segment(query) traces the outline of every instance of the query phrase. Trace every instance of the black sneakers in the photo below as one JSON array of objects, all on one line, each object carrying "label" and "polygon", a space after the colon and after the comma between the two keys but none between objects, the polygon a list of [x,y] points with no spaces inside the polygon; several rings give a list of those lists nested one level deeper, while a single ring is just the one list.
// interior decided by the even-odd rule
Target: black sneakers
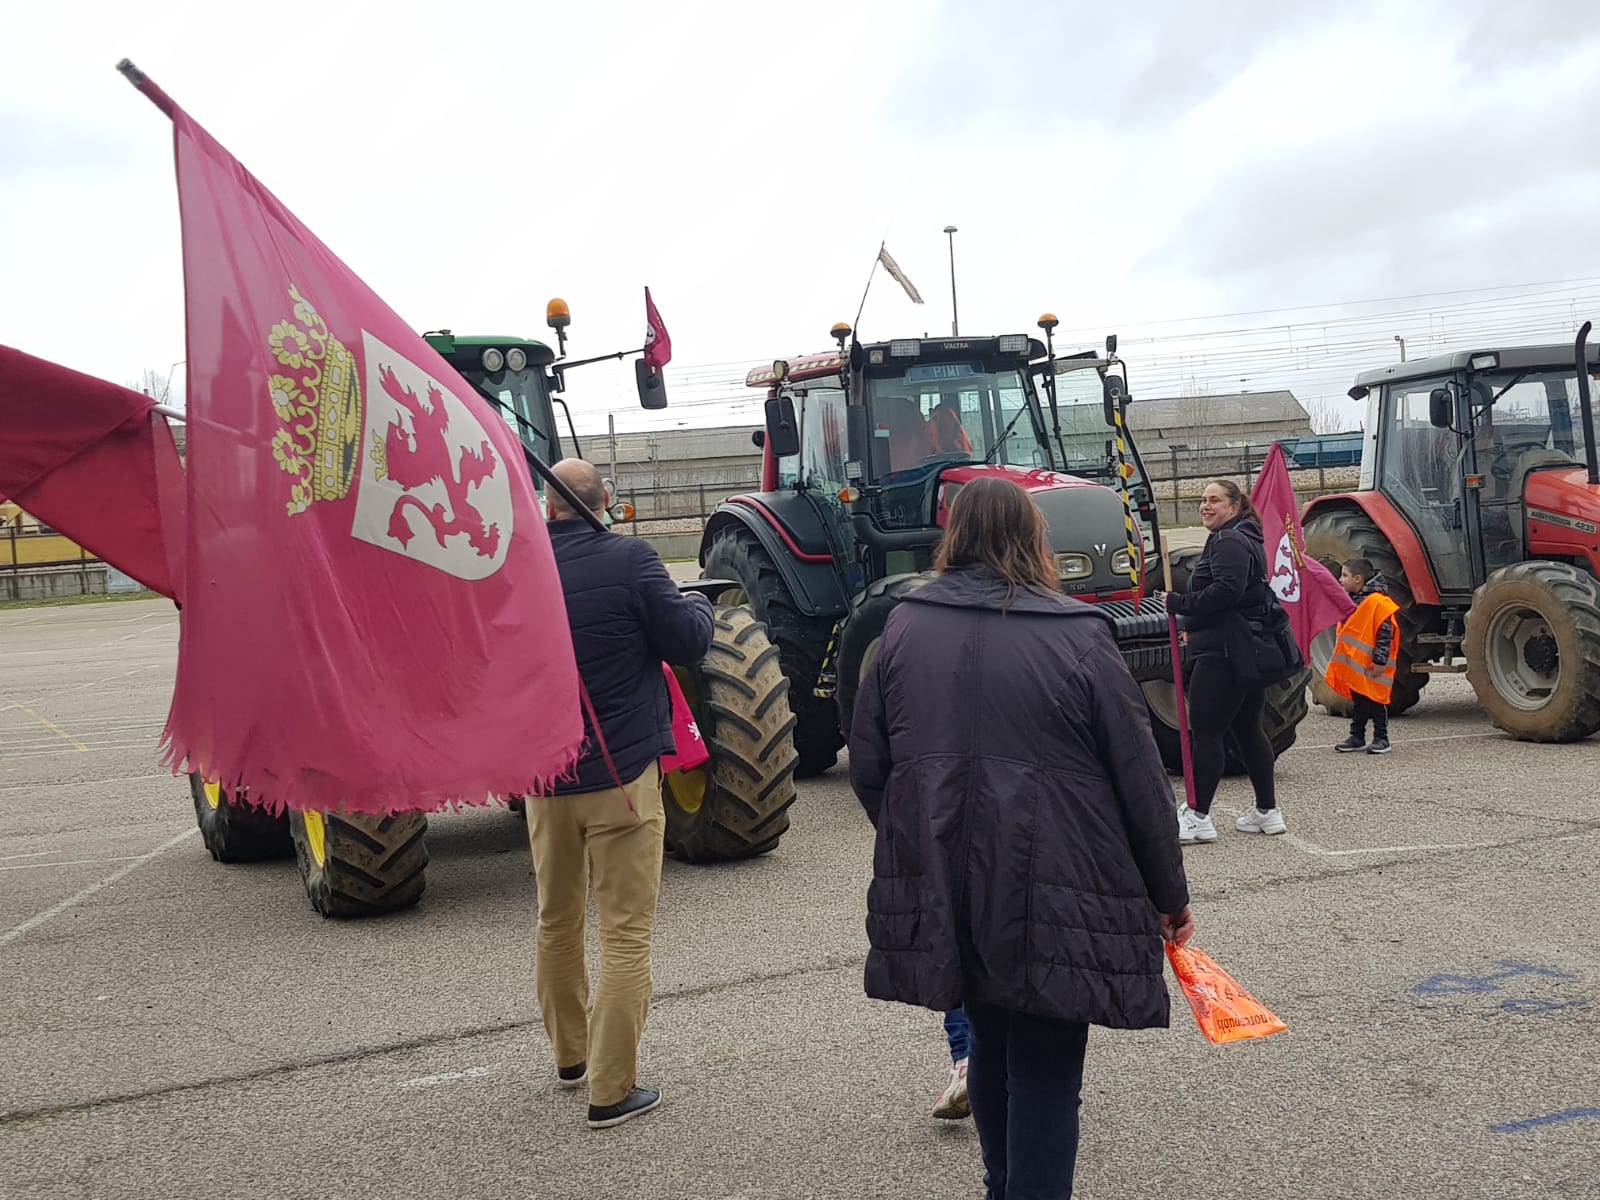
[{"label": "black sneakers", "polygon": [[586,1063],[581,1062],[575,1065],[566,1067],[557,1067],[557,1086],[566,1089],[574,1089],[584,1084],[587,1080],[587,1072]]},{"label": "black sneakers", "polygon": [[1360,752],[1366,749],[1367,745],[1364,738],[1352,735],[1334,747],[1337,752],[1344,753]]},{"label": "black sneakers", "polygon": [[1386,738],[1380,737],[1376,737],[1367,749],[1367,753],[1379,755],[1389,753],[1391,749],[1390,743]]},{"label": "black sneakers", "polygon": [[661,1103],[661,1094],[658,1089],[636,1086],[617,1104],[602,1107],[590,1104],[588,1111],[588,1126],[592,1129],[602,1129],[614,1127],[657,1108]]}]

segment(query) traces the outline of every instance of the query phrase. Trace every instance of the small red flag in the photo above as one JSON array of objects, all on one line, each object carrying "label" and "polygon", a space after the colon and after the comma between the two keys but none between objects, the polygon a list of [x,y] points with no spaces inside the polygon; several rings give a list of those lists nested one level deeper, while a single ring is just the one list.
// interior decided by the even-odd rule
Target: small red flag
[{"label": "small red flag", "polygon": [[1303,534],[1298,517],[1298,509],[1281,444],[1273,444],[1249,499],[1261,518],[1264,546],[1269,559],[1268,581],[1288,615],[1296,641],[1305,660],[1310,661],[1312,641],[1327,628],[1337,625],[1354,611],[1354,603],[1336,578],[1318,561],[1305,554]]},{"label": "small red flag", "polygon": [[[188,321],[188,509],[187,580],[174,696],[165,735],[168,763],[250,791],[265,806],[378,813],[483,803],[492,795],[543,793],[574,764],[583,735],[576,666],[555,562],[520,444],[493,409],[249,172],[149,80],[134,82],[174,120]],[[423,155],[396,167],[425,182],[449,183]]]},{"label": "small red flag", "polygon": [[643,357],[644,361],[652,370],[659,371],[671,360],[672,350],[670,336],[650,295],[649,287],[645,287],[645,299],[647,326]]},{"label": "small red flag", "polygon": [[170,429],[149,396],[0,345],[0,498],[9,498],[33,516],[149,588],[179,599],[183,496],[182,469]]},{"label": "small red flag", "polygon": [[663,773],[696,769],[709,760],[709,751],[705,745],[692,711],[672,669],[664,664],[663,669],[672,707],[672,727],[675,743],[675,752],[661,757],[660,766]]}]

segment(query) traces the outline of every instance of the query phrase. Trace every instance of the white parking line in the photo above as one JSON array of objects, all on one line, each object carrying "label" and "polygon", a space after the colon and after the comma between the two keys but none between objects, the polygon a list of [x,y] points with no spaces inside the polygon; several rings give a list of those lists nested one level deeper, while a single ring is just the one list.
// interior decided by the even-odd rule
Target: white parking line
[{"label": "white parking line", "polygon": [[[1454,843],[1434,843],[1343,849],[1333,849],[1325,847],[1311,840],[1292,833],[1272,835],[1272,840],[1278,840],[1304,854],[1316,857],[1337,857],[1380,854],[1397,854],[1451,851],[1472,851],[1492,848],[1503,844],[1499,842]],[[1214,806],[1215,810],[1235,818],[1244,814],[1244,809],[1233,809],[1219,804]]]},{"label": "white parking line", "polygon": [[0,935],[0,946],[8,945],[57,916],[71,909],[106,888],[115,884],[140,866],[179,844],[200,831],[192,826],[148,853],[137,857],[118,870]]},{"label": "white parking line", "polygon": [[57,861],[41,863],[28,863],[9,866],[0,866],[0,871],[10,871],[83,865],[94,865],[115,862],[124,862],[138,860],[143,856],[117,856],[113,857],[84,860]]},{"label": "white parking line", "polygon": [[24,858],[29,858],[44,857],[61,851],[40,851],[3,856],[0,856],[0,862],[11,861]]},{"label": "white parking line", "polygon": [[475,1067],[460,1071],[428,1076],[403,1081],[397,1085],[403,1089],[417,1089],[433,1087],[443,1084],[485,1077],[495,1073],[495,1068],[487,1067]]},{"label": "white parking line", "polygon": [[159,773],[130,776],[124,776],[101,778],[83,781],[72,781],[61,783],[38,782],[0,786],[0,793],[66,787],[78,789],[104,784],[127,783],[160,779],[183,778],[169,773]]}]

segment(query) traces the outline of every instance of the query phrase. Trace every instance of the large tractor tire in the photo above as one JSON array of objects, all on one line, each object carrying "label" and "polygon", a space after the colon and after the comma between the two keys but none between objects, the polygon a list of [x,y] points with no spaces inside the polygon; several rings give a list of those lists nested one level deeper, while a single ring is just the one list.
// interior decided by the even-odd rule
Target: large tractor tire
[{"label": "large tractor tire", "polygon": [[1499,569],[1476,591],[1465,621],[1464,651],[1468,664],[1467,679],[1494,724],[1520,740],[1543,742],[1573,742],[1600,731],[1600,585],[1592,575],[1564,562],[1530,561]]},{"label": "large tractor tire", "polygon": [[312,908],[326,917],[364,917],[400,910],[415,904],[424,892],[428,854],[425,841],[427,819],[421,812],[404,812],[387,816],[312,812],[291,814],[289,822],[299,867]]},{"label": "large tractor tire", "polygon": [[793,742],[798,755],[796,775],[802,779],[822,774],[834,765],[845,740],[832,698],[818,698],[814,693],[829,647],[834,625],[833,620],[802,615],[769,553],[751,532],[741,527],[719,529],[707,553],[704,578],[739,580],[743,594],[726,594],[720,598],[725,604],[748,604],[778,649],[784,675],[792,682],[787,702],[796,720]]},{"label": "large tractor tire", "polygon": [[[1299,724],[1310,711],[1305,692],[1308,673],[1304,672],[1267,690],[1263,724],[1276,758],[1296,743]],[[1150,681],[1141,684],[1154,737],[1167,771],[1175,776],[1182,773],[1182,747],[1177,721],[1176,689],[1170,681]],[[1200,548],[1184,548],[1170,551],[1173,592],[1187,591],[1192,571],[1202,552]],[[1225,741],[1224,775],[1237,776],[1245,773],[1245,765],[1230,735]]]},{"label": "large tractor tire", "polygon": [[240,799],[230,798],[225,789],[218,784],[205,782],[199,774],[191,773],[189,779],[198,824],[205,846],[216,861],[224,863],[267,861],[289,857],[294,853],[287,814],[273,815]]},{"label": "large tractor tire", "polygon": [[[1307,553],[1328,565],[1337,577],[1337,565],[1355,557],[1367,558],[1386,579],[1390,598],[1399,606],[1400,648],[1395,660],[1397,670],[1389,711],[1392,716],[1416,706],[1430,675],[1415,669],[1417,663],[1437,658],[1443,649],[1431,651],[1417,640],[1419,635],[1441,629],[1437,609],[1417,605],[1399,557],[1390,541],[1364,512],[1354,508],[1341,508],[1317,513],[1303,526]],[[1338,695],[1322,681],[1337,641],[1336,631],[1328,630],[1313,641],[1310,666],[1312,699],[1333,715],[1349,716],[1352,702]]]},{"label": "large tractor tire", "polygon": [[875,660],[889,615],[904,597],[933,578],[931,572],[913,575],[892,577],[875,583],[848,619],[840,635],[837,656],[837,686],[836,695],[839,723],[847,738],[851,727],[856,699],[865,676]]},{"label": "large tractor tire", "polygon": [[716,607],[714,640],[705,658],[696,667],[676,672],[711,757],[701,769],[668,773],[662,783],[667,849],[686,862],[726,861],[771,852],[789,826],[789,809],[795,800],[796,751],[792,740],[797,723],[788,703],[790,684],[781,667],[779,651],[748,607]]}]

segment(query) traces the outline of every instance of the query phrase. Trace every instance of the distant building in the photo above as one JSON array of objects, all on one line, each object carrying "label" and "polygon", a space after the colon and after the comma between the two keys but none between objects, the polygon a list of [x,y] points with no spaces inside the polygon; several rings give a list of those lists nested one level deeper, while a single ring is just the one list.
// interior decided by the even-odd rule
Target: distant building
[{"label": "distant building", "polygon": [[1196,450],[1234,446],[1265,445],[1280,439],[1311,436],[1313,432],[1309,415],[1290,390],[1136,400],[1129,405],[1128,420],[1142,452],[1148,454],[1174,448]]}]

